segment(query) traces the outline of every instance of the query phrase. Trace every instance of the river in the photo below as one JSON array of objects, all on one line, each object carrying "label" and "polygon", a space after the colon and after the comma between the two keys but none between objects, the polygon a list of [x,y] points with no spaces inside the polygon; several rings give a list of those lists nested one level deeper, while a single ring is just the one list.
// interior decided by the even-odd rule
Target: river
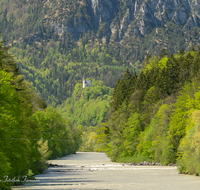
[{"label": "river", "polygon": [[66,190],[64,189],[71,190],[132,190],[196,190],[200,190],[200,177],[187,175],[179,174],[177,168],[173,166],[132,166],[124,164],[110,162],[110,159],[103,153],[88,153],[78,152],[77,154],[71,155],[57,159],[47,161],[50,163],[59,165],[57,167],[53,166],[45,170],[43,174],[37,175],[35,176],[37,180],[34,182],[27,182],[22,186],[11,187],[14,190]]}]

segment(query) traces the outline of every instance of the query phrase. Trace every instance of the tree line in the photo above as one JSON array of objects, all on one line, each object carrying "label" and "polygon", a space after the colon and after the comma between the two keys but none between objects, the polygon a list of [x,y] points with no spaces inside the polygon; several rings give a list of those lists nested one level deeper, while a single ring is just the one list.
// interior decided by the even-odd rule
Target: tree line
[{"label": "tree line", "polygon": [[9,48],[3,47],[3,43],[1,40],[0,45],[0,181],[0,189],[7,189],[14,183],[5,181],[5,176],[9,176],[9,179],[18,178],[22,179],[22,176],[26,175],[30,177],[41,172],[47,168],[46,160],[51,158],[51,159],[63,156],[67,154],[75,153],[78,150],[80,142],[80,132],[69,120],[62,118],[60,114],[52,107],[48,107],[42,98],[39,97],[34,90],[33,86],[25,80],[23,75],[21,75],[16,63],[13,58],[14,57],[7,52]]},{"label": "tree line", "polygon": [[110,158],[114,161],[129,157],[134,158],[140,158],[141,161],[147,160],[154,161],[166,164],[173,163],[177,163],[181,172],[186,173],[200,175],[199,162],[199,141],[200,137],[199,133],[200,109],[199,99],[200,89],[199,83],[200,79],[199,71],[200,67],[200,47],[196,51],[193,45],[190,51],[186,52],[182,49],[176,54],[170,54],[169,57],[164,49],[159,56],[151,57],[148,53],[143,63],[143,67],[139,75],[130,73],[128,68],[121,79],[116,82],[110,105],[111,108],[106,117],[106,122],[102,124],[98,129],[98,141],[102,146],[99,150],[106,152]]}]

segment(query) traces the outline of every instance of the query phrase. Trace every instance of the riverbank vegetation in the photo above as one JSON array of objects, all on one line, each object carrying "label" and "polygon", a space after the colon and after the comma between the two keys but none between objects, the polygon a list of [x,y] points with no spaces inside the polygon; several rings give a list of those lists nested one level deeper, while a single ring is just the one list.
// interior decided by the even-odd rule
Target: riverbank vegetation
[{"label": "riverbank vegetation", "polygon": [[200,77],[199,73],[200,65],[200,47],[196,52],[193,46],[190,52],[184,52],[182,48],[178,54],[168,56],[164,49],[159,56],[151,57],[147,55],[143,63],[143,67],[139,76],[135,73],[131,75],[128,69],[125,71],[123,78],[116,83],[110,104],[111,108],[106,117],[107,121],[98,128],[98,142],[103,145],[99,150],[106,152],[113,161],[124,160],[128,157],[133,157],[133,161],[137,158],[147,158],[153,161],[165,164],[174,163],[178,164],[180,172],[199,175],[200,173],[199,151],[200,145],[199,125],[200,121],[200,105],[199,101],[200,97]]},{"label": "riverbank vegetation", "polygon": [[3,47],[3,42],[0,42],[0,181],[0,189],[9,189],[8,186],[14,183],[6,181],[5,175],[10,179],[18,179],[19,176],[21,180],[24,175],[28,176],[34,174],[40,173],[47,167],[45,161],[50,158],[51,159],[74,153],[78,150],[79,146],[80,133],[71,123],[69,120],[62,118],[60,114],[52,107],[47,107],[43,99],[36,94],[31,84],[24,80],[24,76],[20,74],[20,72],[12,56],[8,54],[8,48]]}]

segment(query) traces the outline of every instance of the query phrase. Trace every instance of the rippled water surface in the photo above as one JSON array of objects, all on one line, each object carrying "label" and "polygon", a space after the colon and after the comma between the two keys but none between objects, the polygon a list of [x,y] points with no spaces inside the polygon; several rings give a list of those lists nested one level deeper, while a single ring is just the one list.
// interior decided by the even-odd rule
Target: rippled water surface
[{"label": "rippled water surface", "polygon": [[177,168],[173,166],[134,166],[124,165],[117,163],[110,162],[110,159],[103,153],[85,153],[79,152],[79,153],[54,160],[49,160],[48,162],[56,165],[57,163],[58,167],[51,167],[42,174],[35,176],[37,180],[36,182],[28,182],[21,186],[16,187],[12,187],[13,190],[25,189],[30,190],[63,190],[67,189],[78,190],[107,190],[105,189],[114,190],[200,190],[200,177],[186,175],[182,175],[178,174]]}]

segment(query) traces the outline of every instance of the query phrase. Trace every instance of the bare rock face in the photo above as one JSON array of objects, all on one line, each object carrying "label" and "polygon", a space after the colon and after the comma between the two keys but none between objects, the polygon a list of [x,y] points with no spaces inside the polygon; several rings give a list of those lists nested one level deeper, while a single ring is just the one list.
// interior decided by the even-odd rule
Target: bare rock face
[{"label": "bare rock face", "polygon": [[200,0],[187,0],[190,8],[191,9],[190,12],[195,14],[195,16],[196,14],[199,19],[200,17]]},{"label": "bare rock face", "polygon": [[[192,27],[199,25],[200,11],[200,0],[128,0],[131,5],[127,6],[127,12],[124,16],[120,23],[119,30],[120,41],[124,35],[128,35],[131,33],[140,34],[144,36],[147,34],[151,33],[152,29],[161,25],[165,25],[167,23],[171,21],[178,25],[183,25],[187,24]],[[134,6],[134,9],[129,8]],[[129,16],[133,14],[135,16]],[[114,27],[112,24],[112,28]]]},{"label": "bare rock face", "polygon": [[74,24],[71,26],[63,26],[63,24],[61,29],[57,25],[53,26],[60,32],[64,31],[76,33],[85,32],[89,30],[98,30],[102,23],[106,23],[108,28],[108,36],[118,32],[119,36],[119,41],[123,40],[124,36],[135,35],[140,35],[144,36],[150,34],[153,28],[163,25],[167,24],[169,22],[173,22],[178,25],[188,25],[191,27],[200,26],[199,17],[200,19],[200,0],[87,0],[87,11],[82,15],[86,14],[90,18],[91,22],[89,23],[82,18],[76,19],[74,20]]},{"label": "bare rock face", "polygon": [[184,25],[187,21],[187,20],[189,17],[189,12],[184,5],[180,5],[180,6],[175,12],[172,19],[173,19],[174,22],[179,25]]},{"label": "bare rock face", "polygon": [[[109,27],[113,18],[114,18],[119,7],[119,1],[117,0],[86,0],[87,6],[87,10],[86,10],[81,14],[84,16],[80,17],[81,16],[75,14],[74,17],[74,21],[70,25],[66,25],[59,23],[55,23],[51,25],[55,28],[53,29],[59,33],[68,32],[69,32],[73,33],[74,37],[78,39],[81,32],[86,32],[89,30],[95,30],[97,31],[101,23],[107,23],[108,29]],[[86,14],[88,18],[89,17],[90,22],[89,22],[84,18]]]},{"label": "bare rock face", "polygon": [[137,4],[135,4],[135,0],[130,0],[127,2],[126,11],[126,12],[124,16],[120,21],[119,32],[119,39],[122,40],[124,36],[124,35],[128,28],[130,24],[135,18],[135,12],[136,10],[134,9],[137,9]]},{"label": "bare rock face", "polygon": [[95,22],[95,26],[98,26],[99,24],[100,23],[105,22],[109,24],[110,24],[111,20],[112,19],[114,18],[116,10],[118,9],[116,9],[116,5],[117,3],[113,0],[91,0],[91,6],[93,10],[93,13]]}]

